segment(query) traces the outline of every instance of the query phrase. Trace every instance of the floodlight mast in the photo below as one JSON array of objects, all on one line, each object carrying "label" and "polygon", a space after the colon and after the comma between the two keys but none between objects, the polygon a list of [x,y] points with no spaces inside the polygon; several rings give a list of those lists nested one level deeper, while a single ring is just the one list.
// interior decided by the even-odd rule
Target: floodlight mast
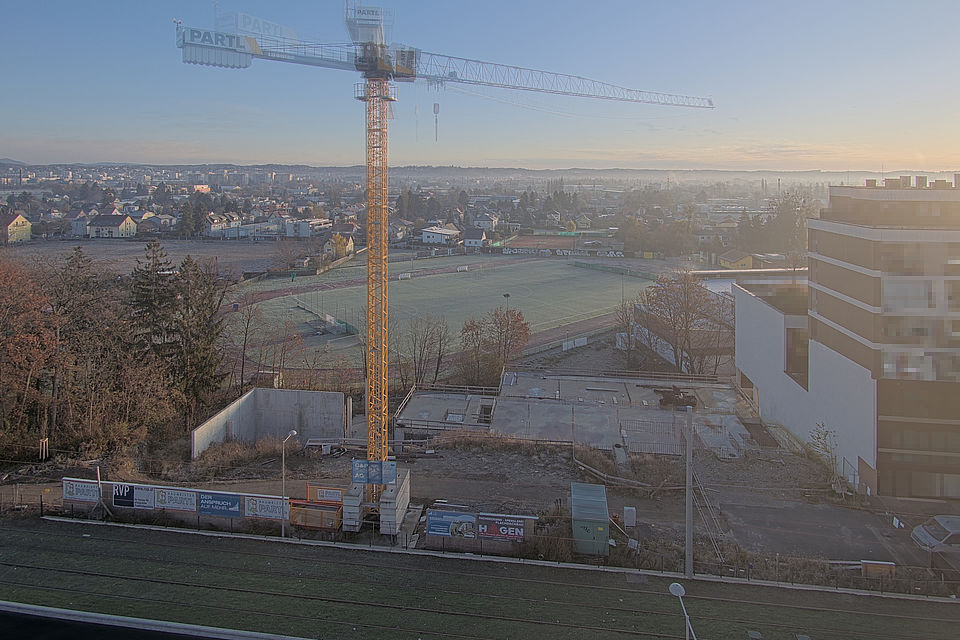
[{"label": "floodlight mast", "polygon": [[182,48],[182,62],[227,68],[248,68],[254,58],[326,68],[361,72],[365,82],[357,86],[355,97],[366,103],[366,227],[368,244],[366,374],[368,437],[367,459],[381,461],[387,459],[389,417],[387,411],[388,357],[388,281],[387,264],[388,242],[388,140],[387,125],[388,103],[397,99],[393,81],[424,81],[435,86],[456,83],[615,101],[708,109],[715,107],[709,98],[635,90],[582,77],[431,53],[410,47],[390,44],[391,12],[382,8],[365,6],[346,0],[344,10],[345,21],[352,43],[318,44],[272,35],[244,35],[193,28],[176,23],[177,46]]}]

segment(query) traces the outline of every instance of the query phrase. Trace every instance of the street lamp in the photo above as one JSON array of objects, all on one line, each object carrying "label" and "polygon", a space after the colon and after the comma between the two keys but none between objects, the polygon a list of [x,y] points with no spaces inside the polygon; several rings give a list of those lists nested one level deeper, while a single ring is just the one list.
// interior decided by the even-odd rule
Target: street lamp
[{"label": "street lamp", "polygon": [[282,502],[281,507],[281,537],[285,537],[285,512],[286,502],[285,479],[285,444],[291,437],[295,437],[297,434],[297,430],[290,430],[286,437],[282,440],[281,447],[282,454],[281,473],[282,478],[281,493],[282,494],[281,498]]},{"label": "street lamp", "polygon": [[510,293],[506,292],[508,293],[503,293],[503,296],[505,300],[506,308],[509,312],[509,303]]},{"label": "street lamp", "polygon": [[669,585],[669,589],[670,593],[679,599],[685,619],[685,636],[686,640],[690,639],[691,635],[693,636],[693,640],[697,640],[695,633],[693,629],[683,601],[683,597],[685,594],[685,588],[679,583],[674,582]]}]

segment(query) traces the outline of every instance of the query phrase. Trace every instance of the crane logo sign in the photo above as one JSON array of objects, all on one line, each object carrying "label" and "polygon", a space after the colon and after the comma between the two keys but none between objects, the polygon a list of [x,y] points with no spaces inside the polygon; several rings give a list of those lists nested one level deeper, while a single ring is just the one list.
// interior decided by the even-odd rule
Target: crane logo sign
[{"label": "crane logo sign", "polygon": [[189,28],[182,31],[181,36],[183,40],[180,45],[186,44],[203,45],[229,49],[245,53],[252,53],[250,46],[248,37],[214,31]]}]

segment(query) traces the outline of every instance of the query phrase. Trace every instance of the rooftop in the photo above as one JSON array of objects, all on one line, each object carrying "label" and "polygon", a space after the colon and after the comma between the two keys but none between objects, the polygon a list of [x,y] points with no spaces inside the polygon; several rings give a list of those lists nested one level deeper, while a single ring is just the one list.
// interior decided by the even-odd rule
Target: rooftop
[{"label": "rooftop", "polygon": [[684,415],[669,406],[661,407],[659,390],[670,390],[676,384],[682,392],[696,397],[695,420],[699,437],[703,444],[723,457],[738,457],[750,435],[737,416],[746,409],[731,385],[707,377],[667,376],[652,374],[601,375],[594,373],[581,374],[543,370],[505,371],[499,389],[473,389],[433,387],[415,391],[401,408],[396,418],[397,428],[410,432],[433,432],[459,429],[495,433],[526,439],[582,443],[602,449],[625,446],[632,452],[659,453],[677,455],[681,453],[680,431],[685,423]]}]

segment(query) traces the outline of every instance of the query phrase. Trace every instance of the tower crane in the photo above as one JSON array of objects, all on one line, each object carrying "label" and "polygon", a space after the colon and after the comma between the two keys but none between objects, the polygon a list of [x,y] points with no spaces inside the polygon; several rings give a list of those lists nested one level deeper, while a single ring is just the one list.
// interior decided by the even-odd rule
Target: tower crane
[{"label": "tower crane", "polygon": [[453,83],[625,102],[705,109],[715,106],[709,98],[636,90],[583,77],[438,54],[388,41],[388,30],[392,23],[392,13],[382,8],[362,5],[346,0],[344,8],[345,22],[352,42],[344,44],[321,44],[292,39],[273,30],[269,33],[234,33],[189,27],[176,20],[176,44],[182,50],[182,62],[226,68],[247,68],[257,59],[360,72],[365,81],[355,86],[355,98],[366,103],[366,210],[367,264],[366,414],[368,423],[367,460],[386,461],[388,452],[388,201],[388,104],[396,99],[395,82],[424,82],[437,87]]}]

